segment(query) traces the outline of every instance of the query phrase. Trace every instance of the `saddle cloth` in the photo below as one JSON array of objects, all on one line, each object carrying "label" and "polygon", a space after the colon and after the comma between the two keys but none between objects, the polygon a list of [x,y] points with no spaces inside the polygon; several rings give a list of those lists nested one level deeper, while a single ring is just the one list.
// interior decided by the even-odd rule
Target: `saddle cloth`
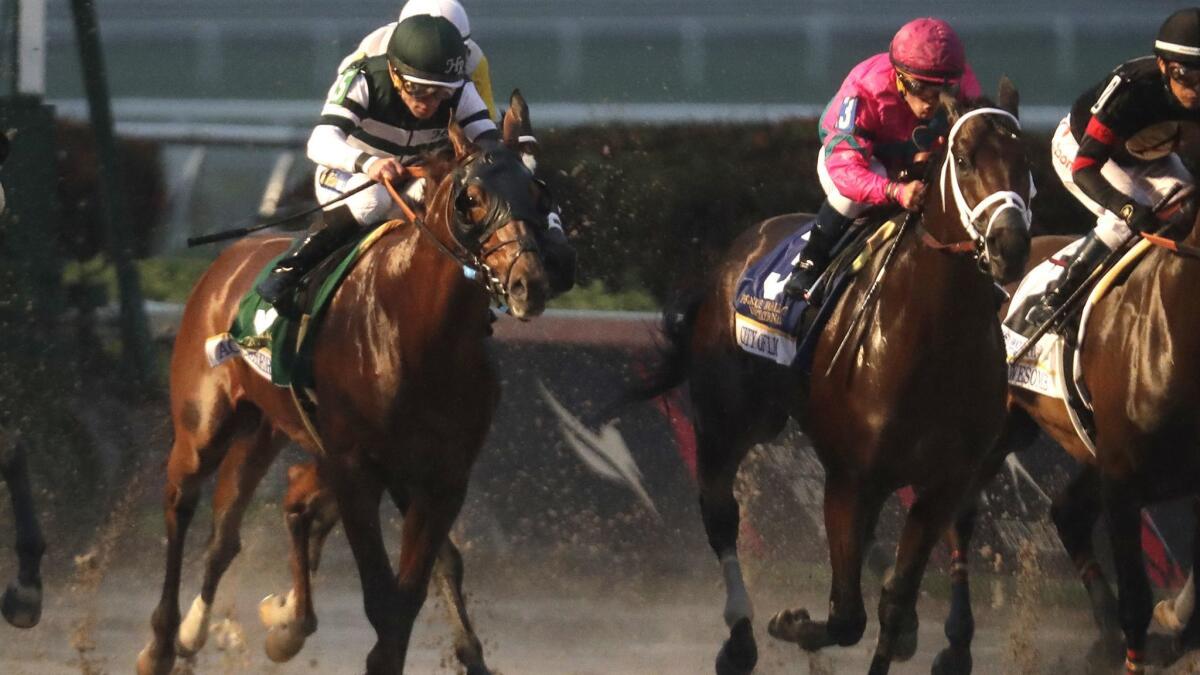
[{"label": "saddle cloth", "polygon": [[241,300],[234,321],[228,331],[209,337],[205,343],[205,352],[211,368],[239,355],[260,375],[281,387],[297,386],[308,387],[312,385],[311,366],[311,351],[320,322],[336,291],[365,251],[385,234],[407,221],[395,220],[382,224],[330,256],[305,277],[297,291],[299,304],[305,315],[297,322],[282,316],[254,290],[285,253],[272,259],[258,274],[251,289]]},{"label": "saddle cloth", "polygon": [[851,230],[846,236],[850,241],[844,245],[817,283],[823,287],[824,300],[815,316],[805,316],[809,305],[805,299],[789,297],[782,289],[808,241],[816,219],[811,218],[801,224],[795,232],[781,240],[771,251],[747,266],[736,287],[733,299],[735,318],[735,336],[738,347],[747,352],[785,366],[796,365],[806,369],[816,339],[849,281],[863,266],[875,250],[894,234],[900,222],[898,218],[891,218],[874,225],[869,223]]},{"label": "saddle cloth", "polygon": [[[1142,239],[1136,244],[1102,277],[1089,294],[1076,326],[1068,326],[1067,331],[1073,339],[1068,340],[1062,335],[1048,331],[1019,361],[1009,363],[1008,384],[1045,396],[1063,400],[1077,435],[1094,455],[1094,426],[1090,396],[1083,380],[1082,366],[1079,353],[1086,337],[1087,322],[1093,307],[1108,291],[1122,274],[1137,262],[1152,244]],[[1029,309],[1039,302],[1049,286],[1058,280],[1065,272],[1065,265],[1082,243],[1080,239],[1071,243],[1030,271],[1021,282],[1013,297],[1002,327],[1007,354],[1010,359],[1026,344],[1027,338],[1038,326],[1027,326],[1024,318]]]}]

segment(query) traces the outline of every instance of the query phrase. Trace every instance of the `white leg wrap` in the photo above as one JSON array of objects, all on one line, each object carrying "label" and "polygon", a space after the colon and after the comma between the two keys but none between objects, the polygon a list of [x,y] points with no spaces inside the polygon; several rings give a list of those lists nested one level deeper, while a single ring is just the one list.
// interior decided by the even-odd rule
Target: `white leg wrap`
[{"label": "white leg wrap", "polygon": [[201,649],[207,640],[211,607],[198,595],[193,602],[186,616],[180,625],[178,638],[180,645],[191,652],[195,652]]},{"label": "white leg wrap", "polygon": [[732,627],[737,621],[743,618],[753,620],[753,607],[748,593],[745,586],[739,560],[736,553],[728,553],[719,557],[726,588],[726,603],[724,611],[724,619],[728,627]]}]

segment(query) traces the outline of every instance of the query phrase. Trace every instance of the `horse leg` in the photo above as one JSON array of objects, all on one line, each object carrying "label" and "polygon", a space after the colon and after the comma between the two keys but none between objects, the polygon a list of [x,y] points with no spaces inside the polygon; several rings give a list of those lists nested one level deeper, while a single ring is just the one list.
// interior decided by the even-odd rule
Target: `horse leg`
[{"label": "horse leg", "polygon": [[1118,585],[1118,618],[1125,637],[1126,651],[1126,671],[1141,672],[1145,658],[1146,635],[1152,612],[1152,593],[1144,564],[1141,546],[1141,505],[1136,491],[1127,479],[1120,479],[1104,476],[1101,480],[1102,504],[1112,542]]},{"label": "horse leg", "polygon": [[[740,523],[739,505],[733,492],[738,467],[748,450],[748,445],[738,443],[729,434],[729,425],[714,424],[710,429],[703,408],[698,406],[696,416],[697,449],[700,510],[708,541],[720,563],[726,594],[723,616],[730,633],[717,656],[715,666],[716,675],[749,675],[757,664],[757,648],[752,630],[753,606],[741,570],[737,546]],[[697,389],[693,386],[693,399]]]},{"label": "horse leg", "polygon": [[975,627],[970,595],[968,555],[979,508],[978,495],[1000,470],[1009,454],[1026,450],[1036,439],[1040,431],[1036,423],[1024,410],[1012,409],[1007,418],[995,451],[985,459],[984,465],[977,477],[975,488],[971,491],[975,496],[959,514],[946,536],[951,555],[950,578],[951,587],[950,610],[943,628],[949,645],[935,658],[931,671],[935,675],[968,675],[973,670],[973,659],[970,651]]},{"label": "horse leg", "polygon": [[[454,647],[456,657],[466,670],[467,675],[486,675],[490,673],[484,660],[482,644],[475,632],[467,611],[465,598],[462,592],[464,573],[462,554],[448,535],[439,552],[433,568],[433,577],[440,591],[455,632]],[[407,495],[397,485],[389,491],[395,505],[402,513],[407,514],[409,506]]]},{"label": "horse leg", "polygon": [[[1184,585],[1175,596],[1163,600],[1156,604],[1153,615],[1154,621],[1171,634],[1179,634],[1184,628],[1192,623],[1196,599],[1195,584],[1196,570],[1193,566]],[[1193,499],[1193,507],[1195,511],[1197,530],[1194,534],[1193,545],[1193,562],[1200,560],[1200,499]]]},{"label": "horse leg", "polygon": [[883,585],[879,605],[880,635],[869,671],[869,675],[883,675],[887,673],[893,660],[907,660],[914,654],[917,646],[917,631],[919,623],[915,607],[921,581],[931,551],[946,530],[968,488],[964,488],[961,481],[951,479],[944,484],[919,494],[908,513],[898,547],[897,560],[893,574]]},{"label": "horse leg", "polygon": [[[1193,552],[1192,567],[1189,573],[1188,580],[1184,587],[1176,597],[1173,604],[1172,613],[1183,625],[1179,633],[1178,647],[1180,652],[1195,648],[1200,645],[1200,619],[1193,611],[1195,603],[1195,577],[1200,568],[1200,558],[1196,550],[1200,541],[1200,501],[1194,501],[1193,505],[1196,511],[1196,518],[1193,531]],[[1156,606],[1155,615],[1160,611]]]},{"label": "horse leg", "polygon": [[798,643],[803,649],[811,651],[834,645],[849,646],[858,643],[865,630],[867,619],[861,591],[861,575],[864,552],[886,495],[874,495],[860,482],[831,472],[826,476],[824,507],[825,522],[832,572],[829,615],[827,621],[814,621],[806,609],[783,610],[770,620],[768,631],[774,638]]},{"label": "horse leg", "polygon": [[180,624],[179,589],[186,532],[194,514],[203,481],[216,469],[234,438],[257,430],[261,415],[257,409],[247,406],[231,410],[223,399],[213,399],[208,410],[196,411],[194,402],[188,403],[189,411],[180,416],[187,421],[176,420],[175,440],[167,462],[167,473],[164,491],[164,518],[167,543],[165,571],[161,598],[150,619],[154,636],[138,656],[137,667],[139,675],[166,675],[171,672],[176,656],[176,636]]},{"label": "horse leg", "polygon": [[378,638],[365,660],[367,675],[390,675],[403,672],[405,648],[400,639],[404,601],[393,575],[382,535],[379,513],[379,503],[384,487],[378,472],[357,465],[356,458],[322,458],[317,465],[321,480],[332,489],[336,497],[346,536],[354,556],[360,579],[365,613]]},{"label": "horse leg", "polygon": [[1051,508],[1051,516],[1063,544],[1086,588],[1092,609],[1093,618],[1101,634],[1101,643],[1118,642],[1117,632],[1120,626],[1117,615],[1117,600],[1095,556],[1093,548],[1093,531],[1102,509],[1100,497],[1100,477],[1095,467],[1085,465],[1080,472],[1055,499]]},{"label": "horse leg", "polygon": [[334,496],[317,481],[314,464],[289,467],[289,487],[284,499],[285,522],[290,538],[289,565],[293,581],[293,588],[287,594],[270,594],[259,605],[260,618],[269,631],[264,650],[273,662],[285,662],[294,657],[304,645],[306,638],[317,630],[317,619],[312,599],[311,575],[317,569],[313,552],[314,526],[322,521],[322,515],[332,510],[333,514],[316,545],[317,557],[325,535],[337,520]]},{"label": "horse leg", "polygon": [[193,602],[179,629],[177,649],[179,654],[186,657],[196,654],[206,643],[211,612],[220,579],[241,549],[240,527],[244,513],[259,483],[282,447],[282,437],[274,436],[270,425],[257,410],[247,415],[243,432],[234,436],[226,453],[219,466],[217,485],[213,495],[212,535],[206,552],[205,571],[200,592]]},{"label": "horse leg", "polygon": [[19,628],[29,628],[35,626],[40,619],[42,600],[42,585],[40,573],[40,562],[45,549],[45,543],[37,519],[33,502],[24,444],[18,435],[4,439],[4,447],[0,447],[0,473],[9,488],[15,522],[16,550],[18,557],[18,576],[6,588],[0,608],[5,619],[12,625]]}]

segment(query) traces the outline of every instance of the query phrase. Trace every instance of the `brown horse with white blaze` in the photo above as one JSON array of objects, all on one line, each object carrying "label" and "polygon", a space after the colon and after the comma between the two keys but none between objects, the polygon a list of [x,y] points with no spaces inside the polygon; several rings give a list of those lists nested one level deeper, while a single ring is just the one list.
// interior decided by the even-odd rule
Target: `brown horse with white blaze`
[{"label": "brown horse with white blaze", "polygon": [[[892,660],[910,658],[916,647],[916,599],[928,555],[954,514],[1003,421],[1005,387],[1004,350],[995,310],[994,279],[1009,280],[1023,268],[1028,251],[1029,166],[1016,121],[1017,92],[1005,78],[1000,85],[1000,108],[963,109],[951,99],[944,100],[952,127],[936,182],[931,180],[923,214],[911,217],[890,245],[895,255],[875,256],[849,285],[816,344],[810,376],[742,352],[737,346],[732,294],[749,264],[771,251],[809,215],[772,217],[741,235],[724,257],[711,284],[665,324],[669,343],[655,378],[631,397],[644,399],[689,381],[697,440],[701,511],[709,541],[721,564],[727,592],[724,617],[731,634],[717,657],[716,670],[720,675],[752,673],[757,661],[752,608],[738,561],[739,506],[732,492],[739,464],[754,444],[774,439],[792,417],[811,439],[826,472],[824,512],[833,574],[828,621],[812,620],[806,610],[784,610],[770,620],[769,633],[809,650],[858,643],[868,622],[861,591],[862,558],[885,499],[900,486],[914,485],[918,496],[906,520],[894,572],[886,583],[879,604],[880,635],[870,673],[886,673]],[[873,279],[886,257],[891,258],[873,302],[868,301]]]},{"label": "brown horse with white blaze", "polygon": [[[546,224],[534,216],[539,187],[516,153],[504,146],[480,151],[468,146],[459,129],[451,127],[456,160],[426,164],[425,219],[393,229],[365,252],[331,301],[315,343],[313,360],[316,439],[310,435],[289,390],[273,386],[239,359],[212,369],[202,349],[207,337],[226,331],[258,272],[291,243],[279,237],[249,239],[227,248],[199,281],[186,306],[171,363],[171,410],[175,433],[165,487],[166,571],[162,596],[152,618],[153,638],[137,660],[140,675],[169,673],[176,658],[176,632],[182,642],[197,641],[181,629],[178,597],[185,533],[197,504],[201,483],[215,470],[222,474],[214,498],[213,535],[206,558],[205,580],[192,612],[207,617],[219,578],[240,548],[238,530],[246,502],[285,441],[291,439],[314,454],[322,483],[333,492],[358,567],[366,613],[378,637],[365,662],[368,674],[402,673],[413,623],[425,599],[431,570],[464,499],[472,466],[486,436],[499,395],[499,383],[487,353],[488,306],[494,295],[503,296],[514,316],[527,319],[542,313],[549,291],[534,231]],[[380,528],[379,502],[384,490],[406,507],[397,571],[391,568]],[[464,266],[473,268],[486,285],[464,275]]]}]

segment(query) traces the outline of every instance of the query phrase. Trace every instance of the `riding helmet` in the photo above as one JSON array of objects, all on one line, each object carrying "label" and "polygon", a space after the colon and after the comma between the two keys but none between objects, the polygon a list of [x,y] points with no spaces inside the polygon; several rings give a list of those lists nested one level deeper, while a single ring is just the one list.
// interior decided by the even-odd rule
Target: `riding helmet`
[{"label": "riding helmet", "polygon": [[1193,7],[1176,11],[1165,20],[1158,32],[1154,51],[1157,56],[1168,61],[1192,64],[1200,64],[1200,8]]},{"label": "riding helmet", "polygon": [[909,22],[900,28],[892,40],[889,51],[890,60],[895,68],[907,75],[917,79],[946,84],[958,82],[965,68],[965,50],[957,34],[945,21],[934,18],[920,18]]},{"label": "riding helmet", "polygon": [[448,19],[439,16],[418,15],[407,18],[398,24],[392,35],[387,48],[387,59],[405,78],[421,84],[455,87],[463,84],[467,55],[462,35]]},{"label": "riding helmet", "polygon": [[420,15],[440,16],[450,20],[466,41],[470,37],[471,33],[469,20],[464,7],[456,0],[408,0],[398,17],[401,22],[410,17]]}]

